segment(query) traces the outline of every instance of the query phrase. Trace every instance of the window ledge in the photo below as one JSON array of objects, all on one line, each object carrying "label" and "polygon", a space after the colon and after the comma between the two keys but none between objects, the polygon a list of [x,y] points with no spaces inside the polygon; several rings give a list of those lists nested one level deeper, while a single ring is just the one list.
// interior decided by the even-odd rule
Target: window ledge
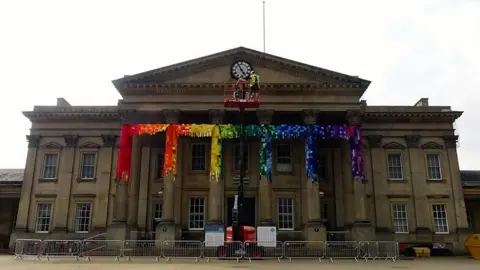
[{"label": "window ledge", "polygon": [[408,182],[407,179],[387,179],[387,182],[390,183],[399,183],[406,184]]},{"label": "window ledge", "polygon": [[447,182],[446,179],[427,179],[427,181],[426,179],[427,183],[445,183]]},{"label": "window ledge", "polygon": [[436,232],[433,234],[440,235],[447,235],[451,233],[447,232]]},{"label": "window ledge", "polygon": [[155,180],[153,181],[158,182],[162,182],[163,183],[164,182],[164,178],[162,177],[158,177],[160,178],[155,178]]},{"label": "window ledge", "polygon": [[275,175],[294,175],[294,174],[293,170],[289,171],[281,171],[275,170]]},{"label": "window ledge", "polygon": [[58,181],[58,178],[50,179],[41,178],[37,181],[47,183],[54,183]]},{"label": "window ledge", "polygon": [[77,182],[79,183],[81,182],[90,183],[94,183],[96,182],[96,178],[77,178]]}]

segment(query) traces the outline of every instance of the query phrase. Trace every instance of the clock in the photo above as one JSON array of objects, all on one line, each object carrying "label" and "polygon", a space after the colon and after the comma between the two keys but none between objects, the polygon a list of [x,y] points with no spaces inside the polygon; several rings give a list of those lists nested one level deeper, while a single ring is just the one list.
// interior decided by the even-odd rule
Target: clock
[{"label": "clock", "polygon": [[240,61],[236,61],[232,64],[230,72],[232,77],[233,78],[239,80],[237,79],[243,78],[243,79],[247,78],[252,70],[253,70],[251,65],[246,61],[242,60],[238,60]]}]

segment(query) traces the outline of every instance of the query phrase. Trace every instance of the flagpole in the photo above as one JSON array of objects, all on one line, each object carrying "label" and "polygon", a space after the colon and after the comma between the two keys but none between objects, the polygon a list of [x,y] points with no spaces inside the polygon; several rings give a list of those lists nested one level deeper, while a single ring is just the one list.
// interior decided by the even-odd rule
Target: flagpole
[{"label": "flagpole", "polygon": [[262,1],[263,5],[263,50],[264,54],[266,52],[265,37],[265,1]]}]

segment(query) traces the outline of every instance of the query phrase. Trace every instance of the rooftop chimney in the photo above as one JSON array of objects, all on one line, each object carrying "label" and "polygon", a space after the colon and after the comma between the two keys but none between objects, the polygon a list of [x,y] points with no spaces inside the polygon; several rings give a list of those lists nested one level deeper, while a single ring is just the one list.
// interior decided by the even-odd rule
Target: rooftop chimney
[{"label": "rooftop chimney", "polygon": [[420,100],[416,102],[414,106],[417,107],[429,107],[429,102],[428,98],[421,98]]},{"label": "rooftop chimney", "polygon": [[56,106],[61,107],[70,107],[71,105],[63,98],[57,98],[57,102]]}]

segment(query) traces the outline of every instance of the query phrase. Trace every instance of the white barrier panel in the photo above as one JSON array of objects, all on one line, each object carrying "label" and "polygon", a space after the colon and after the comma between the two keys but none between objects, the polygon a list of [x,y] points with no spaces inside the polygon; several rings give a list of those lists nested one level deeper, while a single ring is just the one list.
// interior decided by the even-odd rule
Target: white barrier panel
[{"label": "white barrier panel", "polygon": [[242,259],[245,254],[245,248],[243,243],[239,241],[233,241],[231,242],[227,242],[222,246],[216,247],[204,246],[203,257],[207,259],[208,263],[212,259],[223,259],[236,260],[237,262]]},{"label": "white barrier panel", "polygon": [[245,249],[245,253],[244,257],[250,261],[250,263],[252,259],[277,259],[280,263],[280,261],[283,256],[284,247],[282,242],[277,241],[269,243],[267,243],[264,241],[261,242],[261,246],[256,242],[250,241],[252,242],[244,242]]},{"label": "white barrier panel", "polygon": [[196,263],[203,255],[203,243],[200,241],[184,241],[182,240],[176,241],[170,240],[172,241],[163,241],[163,255],[169,262],[171,258],[188,258],[195,259]]},{"label": "white barrier panel", "polygon": [[15,243],[15,259],[23,259],[26,257],[32,257],[36,259],[40,260],[41,246],[41,244],[42,240],[38,239],[17,239]]},{"label": "white barrier panel", "polygon": [[290,260],[290,262],[294,259],[316,259],[320,261],[325,255],[325,243],[321,241],[286,241],[284,244],[284,257]]},{"label": "white barrier panel", "polygon": [[117,240],[86,240],[88,241],[83,241],[83,245],[82,254],[88,262],[92,257],[102,258],[100,257],[114,257],[114,261],[118,261],[120,256],[122,256],[123,241]]},{"label": "white barrier panel", "polygon": [[161,241],[147,240],[128,240],[124,242],[122,250],[121,248],[121,257],[125,257],[129,262],[131,259],[131,257],[154,257],[159,262],[159,258],[163,256],[162,246],[163,246]]},{"label": "white barrier panel", "polygon": [[380,259],[396,261],[399,255],[398,244],[397,242],[387,241],[362,241],[358,243],[359,253],[359,257],[366,260],[373,259],[371,260]]},{"label": "white barrier panel", "polygon": [[358,249],[358,243],[354,241],[327,241],[325,244],[325,258],[331,259],[329,260],[333,262],[334,259],[353,259],[356,261],[358,261],[359,254]]},{"label": "white barrier panel", "polygon": [[75,259],[73,260],[78,260],[78,257],[82,255],[82,241],[76,240],[43,240],[41,243],[41,253],[40,255],[44,257],[48,260],[53,257],[70,257]]}]

